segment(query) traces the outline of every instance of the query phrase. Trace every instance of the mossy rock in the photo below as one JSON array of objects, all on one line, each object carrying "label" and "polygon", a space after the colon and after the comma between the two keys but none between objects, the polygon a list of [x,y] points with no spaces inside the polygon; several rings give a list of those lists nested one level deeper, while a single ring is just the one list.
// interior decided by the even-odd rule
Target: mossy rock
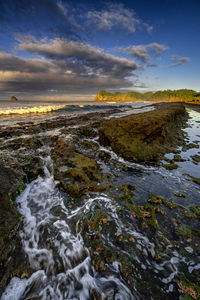
[{"label": "mossy rock", "polygon": [[78,129],[78,134],[79,134],[87,138],[90,138],[91,139],[96,137],[97,135],[97,134],[94,129],[90,126],[83,126],[79,128]]},{"label": "mossy rock", "polygon": [[191,178],[192,181],[197,184],[200,185],[200,178],[195,177],[188,174],[184,174],[187,176],[190,178]]},{"label": "mossy rock", "polygon": [[165,169],[170,170],[176,169],[180,166],[174,163],[170,163],[168,164],[162,164],[162,165]]},{"label": "mossy rock", "polygon": [[173,160],[176,162],[182,162],[186,161],[186,160],[182,158],[179,154],[175,154]]},{"label": "mossy rock", "polygon": [[98,191],[100,187],[99,184],[102,180],[100,170],[96,162],[92,159],[83,154],[79,153],[70,145],[63,139],[59,139],[56,144],[52,152],[52,159],[53,157],[55,167],[54,170],[55,179],[60,181],[63,188],[69,193],[74,196],[80,196],[88,191],[93,192]]},{"label": "mossy rock", "polygon": [[174,151],[177,146],[182,144],[184,139],[184,134],[177,125],[184,123],[187,115],[184,106],[181,104],[166,104],[160,106],[157,110],[149,112],[127,116],[120,118],[115,118],[102,121],[99,131],[99,139],[101,144],[105,146],[109,146],[118,154],[128,160],[132,161],[148,163],[154,162],[158,163],[160,158],[162,158],[165,153]]},{"label": "mossy rock", "polygon": [[199,148],[199,145],[195,143],[188,143],[190,144],[186,144],[182,147],[182,151],[185,152],[189,150],[190,149],[198,148],[197,149]]},{"label": "mossy rock", "polygon": [[197,154],[192,156],[191,157],[194,163],[198,164],[200,161],[200,155]]},{"label": "mossy rock", "polygon": [[177,283],[182,293],[183,294],[185,295],[184,299],[196,299],[196,300],[200,299],[200,276],[199,278],[195,278],[194,282],[192,282],[187,278],[185,274],[182,274],[179,282]]},{"label": "mossy rock", "polygon": [[195,219],[200,220],[200,206],[198,205],[194,206],[187,207],[189,208],[185,210],[184,213],[185,217],[186,217],[190,219]]},{"label": "mossy rock", "polygon": [[0,165],[0,184],[1,188],[0,193],[0,264],[1,268],[0,273],[0,295],[8,280],[16,271],[19,266],[19,262],[17,257],[16,260],[17,264],[12,260],[11,254],[15,249],[20,251],[16,244],[16,239],[21,221],[21,216],[17,209],[16,204],[14,201],[17,195],[22,192],[25,187],[23,179],[24,174],[11,168]]},{"label": "mossy rock", "polygon": [[163,202],[163,198],[155,194],[150,194],[150,198],[149,198],[148,202],[154,204],[162,204]]}]

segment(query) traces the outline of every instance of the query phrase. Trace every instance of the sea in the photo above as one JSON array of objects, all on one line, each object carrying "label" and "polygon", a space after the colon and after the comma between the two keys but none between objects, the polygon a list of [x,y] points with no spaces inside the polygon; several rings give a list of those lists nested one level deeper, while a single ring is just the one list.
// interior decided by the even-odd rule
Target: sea
[{"label": "sea", "polygon": [[[104,111],[117,108],[121,111],[127,111],[127,113],[136,113],[141,111],[139,110],[145,111],[149,109],[145,108],[153,103],[137,102],[133,103],[129,102],[123,103],[123,104],[115,102],[103,102],[87,101],[83,101],[53,102],[55,103],[49,102],[27,101],[18,101],[14,102],[6,101],[0,101],[0,124],[10,124],[18,122],[34,121],[48,119],[53,118],[59,116],[75,115],[86,114],[89,112],[97,112]],[[132,110],[136,109],[136,111]]]}]

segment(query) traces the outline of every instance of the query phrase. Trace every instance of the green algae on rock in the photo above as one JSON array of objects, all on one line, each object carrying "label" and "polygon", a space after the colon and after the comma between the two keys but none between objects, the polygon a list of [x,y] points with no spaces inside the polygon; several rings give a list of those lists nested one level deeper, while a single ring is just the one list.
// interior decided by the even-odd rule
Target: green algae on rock
[{"label": "green algae on rock", "polygon": [[192,155],[191,157],[192,159],[194,164],[196,164],[200,163],[200,155],[196,154],[197,155]]},{"label": "green algae on rock", "polygon": [[162,165],[165,169],[170,170],[177,169],[179,166],[177,164],[173,163],[168,163],[170,164],[162,164]]},{"label": "green algae on rock", "polygon": [[191,178],[192,181],[197,184],[200,185],[200,178],[195,177],[188,174],[184,174],[188,177]]},{"label": "green algae on rock", "polygon": [[173,160],[176,162],[182,162],[186,161],[186,160],[182,158],[179,154],[175,154]]},{"label": "green algae on rock", "polygon": [[99,140],[102,145],[111,147],[113,151],[114,151],[126,159],[132,161],[146,163],[157,162],[162,158],[165,153],[174,151],[178,145],[182,145],[184,138],[184,134],[179,125],[181,125],[185,122],[187,115],[184,105],[180,103],[175,103],[171,104],[165,104],[159,105],[157,110],[119,118],[115,118],[108,120],[102,120],[99,131]]},{"label": "green algae on rock", "polygon": [[52,152],[52,157],[54,161],[55,165],[54,171],[55,179],[60,181],[63,188],[72,196],[80,196],[87,192],[92,192],[97,191],[101,188],[97,185],[101,180],[101,174],[98,166],[95,160],[91,159],[84,155],[79,153],[64,139],[58,139]]}]

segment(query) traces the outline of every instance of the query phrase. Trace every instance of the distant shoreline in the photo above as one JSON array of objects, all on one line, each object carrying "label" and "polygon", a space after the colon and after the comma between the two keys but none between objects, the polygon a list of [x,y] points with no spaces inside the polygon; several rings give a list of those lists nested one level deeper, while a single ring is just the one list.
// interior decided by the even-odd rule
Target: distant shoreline
[{"label": "distant shoreline", "polygon": [[103,101],[108,102],[148,102],[159,102],[157,103],[164,102],[182,102],[194,104],[200,104],[200,92],[197,92],[193,90],[183,89],[179,90],[168,90],[153,92],[148,92],[144,93],[134,92],[120,93],[122,92],[111,93],[104,90],[100,90],[97,94],[95,98],[95,100],[99,102]]}]

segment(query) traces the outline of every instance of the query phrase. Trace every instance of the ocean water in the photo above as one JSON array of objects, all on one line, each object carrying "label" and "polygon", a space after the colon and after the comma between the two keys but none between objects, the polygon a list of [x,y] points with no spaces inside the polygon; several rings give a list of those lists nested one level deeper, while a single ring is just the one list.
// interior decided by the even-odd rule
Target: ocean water
[{"label": "ocean water", "polygon": [[[25,101],[16,102],[4,101],[0,101],[0,124],[10,124],[18,122],[34,121],[43,119],[47,119],[59,116],[86,114],[89,112],[96,112],[108,110],[113,109],[118,109],[123,112],[130,110],[131,108],[136,109],[134,113],[141,112],[137,110],[143,108],[152,104],[153,103],[147,104],[143,102],[129,103],[119,103],[113,102],[105,103],[107,102],[83,101],[54,102],[56,103],[49,102]],[[145,109],[141,111],[146,111]],[[133,113],[133,111],[128,112]]]}]

